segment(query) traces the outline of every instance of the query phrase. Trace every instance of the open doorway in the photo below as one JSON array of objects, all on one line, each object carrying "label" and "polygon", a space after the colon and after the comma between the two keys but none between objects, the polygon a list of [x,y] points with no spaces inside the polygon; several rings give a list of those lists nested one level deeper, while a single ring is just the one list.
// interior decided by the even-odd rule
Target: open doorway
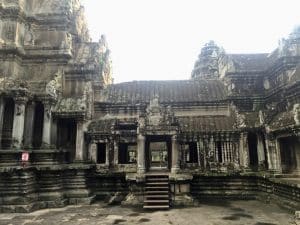
[{"label": "open doorway", "polygon": [[4,111],[3,124],[2,130],[1,145],[3,149],[7,149],[11,147],[12,141],[13,122],[14,118],[14,112],[15,104],[13,99],[11,98],[6,98],[5,101]]},{"label": "open doorway", "polygon": [[166,136],[148,136],[146,140],[146,165],[149,171],[154,170],[169,170],[171,166],[171,142],[170,137]]},{"label": "open doorway", "polygon": [[68,118],[60,119],[58,120],[57,133],[57,145],[58,149],[63,149],[67,151],[65,159],[66,162],[73,162],[75,158],[76,144],[76,139],[77,127],[76,120],[74,119]]},{"label": "open doorway", "polygon": [[258,169],[258,160],[257,143],[258,143],[257,136],[255,133],[248,133],[248,147],[249,151],[250,167],[252,170],[257,171]]},{"label": "open doorway", "polygon": [[284,138],[280,138],[279,140],[280,146],[281,160],[281,164],[282,172],[285,173],[293,173],[297,171],[298,173],[298,167],[300,167],[300,165],[297,164],[297,158],[300,159],[300,143],[298,138],[296,137],[288,137]]}]

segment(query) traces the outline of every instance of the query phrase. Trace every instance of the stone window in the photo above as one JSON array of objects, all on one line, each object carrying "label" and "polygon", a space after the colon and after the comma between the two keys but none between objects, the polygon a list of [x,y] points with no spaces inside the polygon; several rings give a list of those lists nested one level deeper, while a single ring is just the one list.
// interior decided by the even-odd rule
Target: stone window
[{"label": "stone window", "polygon": [[120,143],[119,146],[119,160],[118,158],[119,164],[131,164],[136,163],[137,153],[137,148],[136,144],[132,143]]},{"label": "stone window", "polygon": [[195,142],[189,142],[191,143],[187,143],[184,145],[185,153],[185,158],[187,163],[197,163],[198,161],[198,160],[197,143]]}]

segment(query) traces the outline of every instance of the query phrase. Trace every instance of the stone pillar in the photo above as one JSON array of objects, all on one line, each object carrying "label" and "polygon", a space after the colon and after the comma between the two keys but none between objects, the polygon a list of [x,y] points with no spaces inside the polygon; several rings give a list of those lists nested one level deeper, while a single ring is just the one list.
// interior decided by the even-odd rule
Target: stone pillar
[{"label": "stone pillar", "polygon": [[26,101],[28,99],[23,98],[15,98],[15,107],[14,114],[13,129],[12,136],[13,140],[12,144],[14,148],[20,149],[22,145],[23,136],[24,132],[25,111],[25,107]]},{"label": "stone pillar", "polygon": [[49,147],[51,143],[51,132],[52,114],[51,110],[52,106],[48,102],[44,102],[44,115],[43,130],[43,134],[42,138],[43,146],[45,147]]},{"label": "stone pillar", "polygon": [[138,158],[138,173],[145,173],[146,170],[145,165],[145,142],[146,138],[143,135],[139,134],[137,138],[137,142]]},{"label": "stone pillar", "polygon": [[94,163],[97,163],[97,145],[94,141],[90,141],[92,142],[89,144],[89,160]]},{"label": "stone pillar", "polygon": [[179,170],[179,152],[177,140],[177,138],[174,134],[171,139],[172,143],[172,160],[171,173],[177,173]]},{"label": "stone pillar", "polygon": [[24,146],[30,148],[32,148],[33,136],[34,127],[35,109],[35,102],[29,102],[31,103],[27,104],[26,114],[25,121],[25,125],[24,142]]},{"label": "stone pillar", "polygon": [[294,144],[295,158],[297,167],[296,168],[295,173],[298,175],[300,175],[300,138],[298,135],[297,140]]},{"label": "stone pillar", "polygon": [[281,172],[281,165],[280,150],[278,141],[273,137],[269,135],[268,135],[266,139],[267,161],[268,159],[268,170],[272,172]]},{"label": "stone pillar", "polygon": [[201,143],[201,139],[200,138],[197,142],[197,150],[198,162],[198,166],[200,169],[201,165],[201,153],[202,147],[200,141]]},{"label": "stone pillar", "polygon": [[[118,143],[115,139],[113,142],[113,161],[114,165],[118,165],[119,161],[118,163],[119,159],[118,161],[119,157],[119,148]],[[108,146],[109,149],[110,144],[108,143],[107,147]]]},{"label": "stone pillar", "polygon": [[3,98],[0,98],[0,149],[3,147],[1,146],[2,140],[2,134],[3,122],[4,114],[5,102]]},{"label": "stone pillar", "polygon": [[[199,141],[200,154],[199,155],[200,157],[202,154],[203,159],[203,163],[202,168],[205,169],[206,167],[207,162],[206,161],[206,153],[205,149],[204,142],[203,138],[200,138]],[[201,165],[201,157],[199,158],[199,162]]]},{"label": "stone pillar", "polygon": [[245,132],[240,134],[239,152],[240,159],[240,163],[243,169],[249,169],[250,163],[249,153],[248,142],[248,134]]},{"label": "stone pillar", "polygon": [[75,161],[82,162],[84,158],[84,138],[83,121],[81,120],[77,120],[77,129],[76,142],[76,146]]},{"label": "stone pillar", "polygon": [[58,123],[57,119],[53,119],[52,117],[51,130],[51,145],[57,146],[57,121]]},{"label": "stone pillar", "polygon": [[106,144],[105,152],[106,150],[105,154],[106,152],[105,165],[109,166],[109,155],[110,145],[111,144],[107,143]]},{"label": "stone pillar", "polygon": [[259,135],[258,133],[257,138],[257,145],[258,161],[258,166],[259,170],[261,170],[265,169],[265,159],[266,161],[265,157],[264,146],[262,135]]}]

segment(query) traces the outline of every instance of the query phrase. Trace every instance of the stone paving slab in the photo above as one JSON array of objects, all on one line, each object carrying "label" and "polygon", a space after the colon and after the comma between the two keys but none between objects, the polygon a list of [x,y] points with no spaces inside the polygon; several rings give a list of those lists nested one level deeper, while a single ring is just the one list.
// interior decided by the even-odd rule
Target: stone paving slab
[{"label": "stone paving slab", "polygon": [[150,225],[194,225],[198,224],[205,225],[238,225],[286,225],[295,224],[293,213],[284,210],[275,205],[267,204],[257,201],[224,201],[222,202],[213,202],[203,203],[196,207],[183,208],[179,208],[163,211],[148,211],[137,208],[130,208],[119,206],[109,206],[102,202],[87,206],[70,206],[58,209],[47,209],[28,214],[0,214],[0,225],[90,225],[116,225],[114,224],[127,225],[141,224]]}]

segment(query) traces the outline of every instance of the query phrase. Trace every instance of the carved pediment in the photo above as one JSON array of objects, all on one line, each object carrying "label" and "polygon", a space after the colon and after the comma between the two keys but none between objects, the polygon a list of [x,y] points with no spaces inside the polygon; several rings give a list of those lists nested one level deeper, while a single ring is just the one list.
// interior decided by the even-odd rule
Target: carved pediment
[{"label": "carved pediment", "polygon": [[176,124],[176,119],[174,115],[174,113],[171,107],[172,106],[164,106],[159,103],[159,100],[158,95],[151,99],[149,104],[146,110],[145,126],[155,127],[158,129],[164,129],[164,127],[177,125]]}]

